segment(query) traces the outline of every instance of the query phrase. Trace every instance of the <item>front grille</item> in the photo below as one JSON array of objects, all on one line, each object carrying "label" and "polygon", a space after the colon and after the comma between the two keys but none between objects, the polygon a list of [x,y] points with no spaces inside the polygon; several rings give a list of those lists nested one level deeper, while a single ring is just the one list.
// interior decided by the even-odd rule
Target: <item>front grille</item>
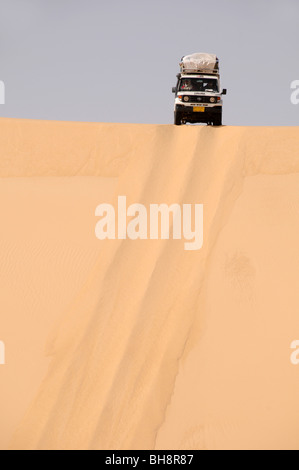
[{"label": "front grille", "polygon": [[210,98],[212,97],[200,96],[188,95],[189,99],[188,103],[210,103]]}]

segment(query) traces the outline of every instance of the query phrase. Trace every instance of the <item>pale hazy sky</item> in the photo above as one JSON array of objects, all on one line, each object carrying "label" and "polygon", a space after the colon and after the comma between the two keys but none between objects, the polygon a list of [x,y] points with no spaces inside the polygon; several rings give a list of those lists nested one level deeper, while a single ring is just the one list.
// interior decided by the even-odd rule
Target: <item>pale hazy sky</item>
[{"label": "pale hazy sky", "polygon": [[299,0],[291,0],[124,0],[0,0],[0,78],[6,85],[6,105],[0,105],[0,116],[22,118],[110,122],[154,123],[163,124],[173,123],[173,96],[170,88],[175,85],[179,59],[184,55],[196,52],[210,52],[219,55],[222,76],[222,87],[229,89],[224,105],[224,123],[230,125],[299,125],[299,106],[290,104],[291,82],[299,79]]}]

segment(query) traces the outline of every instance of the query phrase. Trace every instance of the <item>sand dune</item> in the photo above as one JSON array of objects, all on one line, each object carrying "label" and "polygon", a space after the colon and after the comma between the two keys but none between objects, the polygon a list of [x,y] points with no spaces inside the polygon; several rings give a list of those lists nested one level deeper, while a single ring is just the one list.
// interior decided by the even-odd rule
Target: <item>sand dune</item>
[{"label": "sand dune", "polygon": [[[0,444],[2,448],[27,449],[299,449],[299,366],[291,365],[291,342],[299,337],[298,263],[299,259],[299,128],[185,127],[145,125],[65,123],[1,119],[0,124],[0,171],[1,211],[3,226],[0,255],[1,298],[0,340],[5,341],[7,364],[0,367]],[[184,240],[97,240],[94,233],[96,205],[106,202],[116,205],[118,195],[126,195],[129,203],[204,204],[204,245],[200,251],[184,251]]]}]

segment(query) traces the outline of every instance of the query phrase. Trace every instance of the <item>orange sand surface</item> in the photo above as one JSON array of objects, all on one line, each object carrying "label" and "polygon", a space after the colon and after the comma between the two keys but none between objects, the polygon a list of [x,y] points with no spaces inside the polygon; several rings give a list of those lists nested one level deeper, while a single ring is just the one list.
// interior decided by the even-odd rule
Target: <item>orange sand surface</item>
[{"label": "orange sand surface", "polygon": [[[0,119],[0,202],[1,226],[0,263],[0,339],[5,345],[5,365],[0,365],[0,449],[299,449],[299,367],[291,363],[291,343],[299,337],[299,128],[269,128],[221,127],[78,123]],[[200,251],[184,251],[184,240],[98,240],[95,235],[95,208],[101,203],[117,204],[118,195],[126,195],[129,203],[204,204],[204,245]]]}]

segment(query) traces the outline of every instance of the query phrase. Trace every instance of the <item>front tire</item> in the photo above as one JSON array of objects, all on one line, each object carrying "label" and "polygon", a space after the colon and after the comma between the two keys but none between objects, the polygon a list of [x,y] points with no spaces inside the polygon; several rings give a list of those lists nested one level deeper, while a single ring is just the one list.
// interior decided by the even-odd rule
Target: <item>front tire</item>
[{"label": "front tire", "polygon": [[174,117],[174,124],[177,125],[181,125],[182,123],[182,117],[180,113],[176,111],[175,110]]},{"label": "front tire", "polygon": [[218,116],[214,118],[214,123],[213,121],[214,126],[222,126],[222,114],[219,114]]}]

